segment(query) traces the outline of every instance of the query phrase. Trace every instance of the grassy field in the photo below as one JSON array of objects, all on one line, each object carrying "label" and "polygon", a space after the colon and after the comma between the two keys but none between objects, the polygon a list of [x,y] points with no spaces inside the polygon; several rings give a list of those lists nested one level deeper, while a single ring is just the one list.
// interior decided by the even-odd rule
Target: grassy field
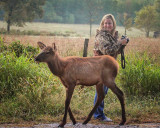
[{"label": "grassy field", "polygon": [[[30,45],[36,47],[38,41],[42,41],[47,45],[51,45],[54,41],[57,46],[60,56],[82,56],[83,52],[84,38],[88,37],[89,25],[66,25],[58,24],[32,23],[27,23],[26,27],[20,29],[21,30],[30,30],[46,32],[63,31],[61,32],[70,31],[74,31],[74,35],[79,37],[42,36],[14,35],[0,35],[2,37],[0,43],[0,83],[0,123],[23,123],[25,122],[40,123],[59,122],[62,118],[64,110],[65,90],[59,79],[51,74],[46,64],[37,64],[29,58],[25,54],[19,57],[16,57],[14,52],[8,52],[6,48],[1,50],[2,42],[9,47],[12,42],[18,41],[22,44],[26,46]],[[130,41],[125,50],[126,57],[127,61],[125,70],[120,68],[118,77],[116,81],[118,85],[125,93],[127,120],[127,124],[156,122],[160,122],[160,101],[159,92],[160,86],[159,82],[160,70],[160,38],[156,39],[144,37],[144,33],[137,30],[138,29],[134,29],[128,32],[128,37],[130,34]],[[72,110],[78,122],[82,122],[86,117],[93,106],[93,101],[95,93],[95,87],[85,87],[82,91],[79,86],[77,86],[74,93],[71,105]],[[121,114],[119,101],[113,93],[110,90],[105,99],[105,114],[113,120],[114,122],[106,124],[116,124],[120,122]],[[88,56],[93,56],[94,36],[89,39]],[[1,28],[7,25],[1,22],[0,22]],[[103,123],[92,120],[91,123]],[[140,93],[144,89],[145,91],[145,95]],[[117,29],[120,29],[123,33],[123,28],[118,27]],[[94,32],[98,26],[94,25]],[[18,29],[20,28],[14,26],[13,29]],[[152,91],[156,91],[156,93],[151,93]],[[120,61],[120,56],[117,60]],[[54,27],[54,30],[50,29]]]},{"label": "grassy field", "polygon": [[[31,23],[25,23],[27,24],[23,27],[11,26],[11,30],[12,29],[20,31],[34,31],[44,33],[63,33],[67,34],[67,32],[70,36],[79,37],[89,37],[89,28],[90,30],[89,24],[65,24],[49,23],[38,23],[35,22]],[[131,28],[128,32],[127,30],[127,36],[130,37],[145,37],[145,32],[143,32],[135,28]],[[120,36],[124,34],[124,27],[117,26],[117,31],[119,31],[119,34]],[[92,27],[92,36],[94,36],[96,32],[96,29],[100,26],[94,24]],[[7,26],[5,22],[0,21],[0,28],[2,28],[6,29],[6,25]],[[153,32],[151,32],[150,35],[151,37],[153,34]]]},{"label": "grassy field", "polygon": [[[26,45],[30,45],[36,47],[37,47],[37,42],[40,41],[44,42],[46,45],[50,45],[51,46],[53,42],[55,42],[58,49],[59,54],[63,56],[69,56],[73,55],[82,56],[83,49],[84,45],[85,38],[83,37],[78,37],[74,38],[70,37],[63,37],[45,36],[31,36],[23,35],[25,36],[19,35],[1,35],[4,41],[7,45],[11,43],[13,41],[19,41],[23,44]],[[145,51],[149,53],[153,56],[157,56],[157,57],[159,61],[160,49],[159,51],[160,47],[159,41],[160,43],[160,38],[154,39],[154,38],[136,37],[132,37],[131,36],[130,41],[126,47],[125,51],[128,52],[135,52],[133,53],[140,52],[145,52]],[[94,37],[91,37],[89,41],[88,52],[88,56],[93,56],[93,52],[94,42]]]}]

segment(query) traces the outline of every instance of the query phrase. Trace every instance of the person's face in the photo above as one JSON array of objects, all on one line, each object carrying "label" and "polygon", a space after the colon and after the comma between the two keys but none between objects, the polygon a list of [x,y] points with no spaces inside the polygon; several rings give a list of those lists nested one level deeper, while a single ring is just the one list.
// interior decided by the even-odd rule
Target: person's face
[{"label": "person's face", "polygon": [[105,19],[104,24],[104,29],[108,31],[109,32],[111,32],[113,29],[113,21],[110,19]]}]

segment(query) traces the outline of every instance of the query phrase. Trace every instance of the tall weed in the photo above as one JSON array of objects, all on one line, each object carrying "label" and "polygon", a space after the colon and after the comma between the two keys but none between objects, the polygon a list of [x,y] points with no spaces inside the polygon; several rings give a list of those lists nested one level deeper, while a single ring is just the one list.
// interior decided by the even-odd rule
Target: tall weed
[{"label": "tall weed", "polygon": [[149,58],[149,56],[145,53],[142,54],[136,53],[135,54],[129,53],[126,58],[127,60],[126,69],[120,71],[120,80],[123,88],[128,96],[130,95],[141,96],[145,96],[150,94],[152,95],[157,95],[155,94],[159,93],[160,87],[160,69],[158,64],[154,63],[154,58]]},{"label": "tall weed", "polygon": [[14,52],[15,53],[17,57],[19,57],[23,54],[26,54],[24,55],[30,58],[35,56],[39,51],[39,49],[37,48],[32,47],[34,46],[31,46],[27,45],[29,46],[24,46],[24,45],[19,42],[21,41],[15,41],[17,42],[13,42],[8,46],[8,50],[11,52]]},{"label": "tall weed", "polygon": [[61,102],[57,101],[58,94],[61,90],[60,82],[59,82],[57,78],[53,77],[53,76],[46,66],[42,65],[38,65],[36,64],[31,60],[27,57],[23,55],[19,57],[18,57],[13,53],[9,53],[9,52],[4,54],[0,52],[0,100],[1,104],[0,109],[0,115],[7,117],[16,117],[21,118],[25,120],[31,120],[35,119],[38,115],[45,114],[55,115],[60,113],[63,112],[63,104],[61,100]]},{"label": "tall weed", "polygon": [[[27,55],[31,52],[31,56],[33,51],[32,47],[25,47],[19,56],[17,56],[15,50],[11,50],[0,52],[0,116],[0,122],[10,122],[9,119],[14,119],[12,122],[15,122],[15,119],[30,120],[44,120],[45,117],[53,118],[63,115],[64,111],[65,90],[58,78],[52,75],[48,68],[46,64],[37,64]],[[138,54],[129,54],[125,57],[127,61],[125,70],[121,69],[119,72],[117,85],[122,85],[123,90],[125,90],[125,94],[127,94],[128,98],[126,98],[126,110],[127,116],[137,119],[142,117],[148,113],[152,111],[153,114],[157,113],[158,117],[160,113],[158,108],[160,103],[159,101],[159,97],[148,97],[147,94],[155,95],[159,93],[160,87],[160,78],[159,80],[160,72],[159,65],[154,62],[154,59],[149,58],[147,54]],[[81,92],[77,86],[72,97],[71,106],[73,112],[77,119],[84,119],[92,109],[95,92],[95,87],[85,87]],[[115,120],[121,115],[121,111],[119,102],[116,96],[115,96],[110,90],[105,99],[105,107],[104,111],[110,117]],[[76,55],[74,54],[82,55],[82,52],[71,51],[68,47],[67,55]],[[146,97],[140,101],[140,96],[146,96]],[[19,43],[16,43],[15,49],[18,47]],[[142,111],[143,107],[145,109]]]},{"label": "tall weed", "polygon": [[2,37],[0,35],[0,52],[6,51],[7,50],[7,46],[5,45]]}]

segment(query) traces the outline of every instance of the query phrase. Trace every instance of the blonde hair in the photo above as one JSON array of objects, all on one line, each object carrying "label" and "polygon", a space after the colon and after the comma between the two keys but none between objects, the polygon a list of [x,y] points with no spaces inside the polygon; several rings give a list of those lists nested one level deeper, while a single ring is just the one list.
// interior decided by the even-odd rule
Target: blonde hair
[{"label": "blonde hair", "polygon": [[107,19],[111,19],[113,23],[113,29],[111,33],[112,36],[114,36],[116,29],[116,21],[113,15],[111,14],[107,14],[105,15],[104,15],[100,23],[100,25],[99,30],[103,30],[104,28],[104,21]]}]

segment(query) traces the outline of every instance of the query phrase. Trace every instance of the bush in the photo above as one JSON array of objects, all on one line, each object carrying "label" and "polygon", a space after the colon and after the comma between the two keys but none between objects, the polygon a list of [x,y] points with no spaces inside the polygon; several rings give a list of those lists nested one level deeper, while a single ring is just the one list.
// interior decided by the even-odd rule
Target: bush
[{"label": "bush", "polygon": [[0,52],[3,52],[7,50],[7,46],[4,45],[4,42],[1,36],[0,39]]},{"label": "bush", "polygon": [[19,83],[23,83],[24,81],[24,79],[22,78],[29,77],[33,77],[31,73],[29,68],[30,66],[30,62],[28,58],[23,56],[22,56],[18,58],[14,53],[9,53],[9,52],[6,54],[1,53],[0,56],[0,89],[0,100],[2,97],[6,97],[7,98],[15,96],[16,92],[18,92],[24,87]]},{"label": "bush", "polygon": [[[25,120],[32,120],[42,114],[56,115],[63,112],[64,108],[63,107],[64,105],[63,100],[57,104],[57,100],[56,97],[58,97],[59,93],[61,89],[61,87],[59,88],[59,83],[57,78],[53,77],[53,76],[46,66],[47,65],[38,65],[28,58],[26,56],[22,55],[18,57],[13,53],[8,52],[4,54],[0,52],[0,104],[1,102],[0,111],[0,115],[6,117],[13,117],[22,118]],[[54,85],[54,84],[58,85],[58,87],[52,85]],[[56,92],[55,90],[56,87]]]},{"label": "bush", "polygon": [[0,29],[0,34],[4,34],[15,35],[41,35],[41,32],[30,30],[31,31],[27,31],[23,30],[25,31],[15,30],[14,29],[10,30],[9,34],[6,30],[7,29],[1,28]]},{"label": "bush", "polygon": [[16,56],[19,57],[22,55],[24,48],[24,47],[21,43],[20,45],[20,41],[16,41],[18,42],[13,42],[9,45],[8,50],[9,48],[10,52],[15,52]]},{"label": "bush", "polygon": [[153,95],[157,95],[155,94],[159,93],[160,87],[160,70],[159,65],[154,63],[154,59],[153,58],[149,58],[147,54],[146,53],[142,54],[135,53],[137,54],[132,54],[128,55],[126,59],[128,60],[126,65],[126,69],[120,71],[121,74],[120,74],[122,86],[128,96],[132,95],[137,96],[145,96],[150,94]]},{"label": "bush", "polygon": [[[65,89],[62,85],[58,78],[52,75],[48,68],[46,64],[37,64],[32,60],[23,54],[18,58],[15,53],[6,52],[4,53],[0,53],[0,116],[0,123],[12,122],[16,123],[22,121],[20,120],[39,121],[42,123],[42,121],[55,121],[55,117],[58,118],[64,113]],[[144,90],[144,95],[150,88],[147,82],[146,87],[137,88],[139,89],[136,93],[138,80],[137,79],[144,78],[139,76],[139,74],[146,74],[143,70],[149,69],[148,71],[156,72],[156,69],[158,74],[154,74],[151,79],[154,87],[157,88],[156,83],[160,83],[157,79],[159,75],[158,66],[152,64],[152,60],[146,59],[149,58],[145,55],[141,56],[138,54],[134,55],[128,55],[127,57],[128,61],[125,70],[120,71],[119,79],[122,80],[123,79],[122,83],[127,95],[136,94],[143,94],[140,92]],[[71,104],[72,111],[77,119],[83,119],[91,110],[93,106],[93,102],[95,93],[95,87],[85,87],[80,93],[77,86],[74,92]],[[151,111],[153,115],[159,111],[159,96],[153,100],[146,97],[145,103],[141,101],[138,96],[137,101],[126,100],[126,113],[128,113],[129,118],[134,117],[140,114],[143,117],[145,117],[144,113]],[[117,97],[110,91],[105,100],[106,104],[105,110],[112,118],[117,120],[117,116],[121,116],[121,111]],[[149,67],[143,66],[141,65],[149,65]],[[155,118],[159,119],[159,115]],[[134,111],[130,111],[134,108]],[[134,99],[134,95],[132,98]]]},{"label": "bush", "polygon": [[72,35],[70,34],[74,35],[76,33],[74,32],[69,32],[71,33],[65,32],[67,33],[59,31],[52,32],[42,31],[38,32],[40,31],[35,31],[31,30],[27,31],[23,30],[25,31],[16,30],[12,29],[12,31],[11,29],[9,34],[4,28],[0,28],[0,34],[4,34],[15,35],[33,35],[37,36],[40,35],[45,36],[43,35],[48,36],[65,36],[66,37]]},{"label": "bush", "polygon": [[16,41],[18,42],[13,42],[8,46],[8,50],[11,52],[14,52],[17,57],[19,57],[23,54],[28,56],[26,57],[30,57],[28,58],[33,57],[39,52],[39,49],[37,48],[35,48],[31,46],[25,46],[22,44],[20,44],[20,41]]},{"label": "bush", "polygon": [[35,58],[38,53],[39,53],[39,48],[34,48],[36,47],[30,46],[29,45],[25,47],[24,51],[23,51],[26,56],[30,58]]}]

